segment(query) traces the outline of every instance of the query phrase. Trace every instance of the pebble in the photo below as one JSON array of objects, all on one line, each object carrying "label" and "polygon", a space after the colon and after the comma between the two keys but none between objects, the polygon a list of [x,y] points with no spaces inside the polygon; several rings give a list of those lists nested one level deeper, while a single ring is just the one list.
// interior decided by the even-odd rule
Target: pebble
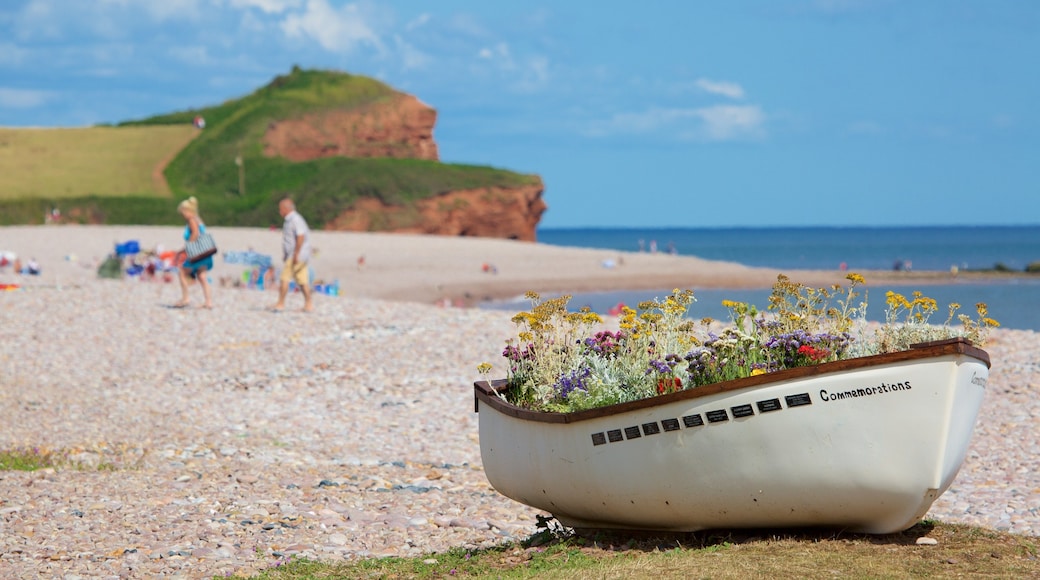
[{"label": "pebble", "polygon": [[[418,555],[461,547],[474,550],[536,533],[538,511],[496,494],[482,472],[472,389],[478,363],[488,361],[501,371],[501,346],[514,329],[508,312],[451,308],[321,295],[314,314],[266,312],[272,293],[217,288],[215,310],[165,308],[179,291],[163,284],[88,279],[62,288],[30,286],[0,297],[0,449],[36,447],[65,452],[75,466],[29,472],[0,472],[0,569],[4,577],[206,577],[256,573],[293,554],[332,559]],[[1040,339],[1029,331],[997,330],[988,349],[994,364],[968,457],[949,490],[935,502],[927,518],[1040,536],[1040,455]],[[297,309],[303,300],[293,295],[289,306]]]}]

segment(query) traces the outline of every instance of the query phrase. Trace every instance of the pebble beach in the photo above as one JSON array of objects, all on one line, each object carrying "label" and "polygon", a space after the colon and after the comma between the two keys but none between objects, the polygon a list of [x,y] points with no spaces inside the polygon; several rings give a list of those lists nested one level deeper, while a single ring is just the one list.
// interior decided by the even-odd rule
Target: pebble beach
[{"label": "pebble beach", "polygon": [[[128,236],[176,248],[179,228],[29,227],[0,229],[0,247],[40,259],[45,275],[30,278],[0,271],[0,283],[20,283],[21,289],[0,294],[0,450],[37,450],[64,458],[64,466],[34,471],[0,471],[0,578],[124,578],[250,575],[296,555],[323,560],[415,555],[452,549],[486,547],[534,534],[540,512],[495,493],[482,472],[472,389],[480,362],[499,364],[502,342],[515,331],[508,312],[443,306],[445,298],[517,295],[531,288],[549,288],[553,272],[567,273],[590,287],[625,287],[624,275],[600,265],[618,253],[545,247],[505,241],[316,232],[316,271],[341,280],[340,296],[317,295],[315,313],[297,312],[303,298],[291,295],[286,312],[272,313],[273,292],[216,286],[213,310],[169,308],[180,296],[176,283],[97,279],[91,261]],[[996,330],[986,347],[994,364],[969,454],[952,487],[936,501],[927,518],[1040,536],[1040,336],[1030,331]],[[686,258],[679,262],[707,280],[755,285],[776,275],[734,265]],[[219,244],[277,251],[279,232],[213,229]],[[668,280],[669,256],[625,256],[623,268]],[[218,264],[214,277],[241,272]],[[490,275],[479,266],[492,260],[498,273]],[[199,288],[192,288],[192,300],[201,305]],[[364,270],[357,267],[357,256],[366,255]]]}]

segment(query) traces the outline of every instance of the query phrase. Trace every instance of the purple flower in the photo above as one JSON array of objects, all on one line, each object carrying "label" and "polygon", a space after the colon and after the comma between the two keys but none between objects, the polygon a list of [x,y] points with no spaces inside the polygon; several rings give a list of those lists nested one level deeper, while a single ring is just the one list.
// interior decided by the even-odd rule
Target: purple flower
[{"label": "purple flower", "polygon": [[572,371],[568,374],[561,377],[554,386],[554,388],[560,398],[565,399],[576,390],[588,391],[584,384],[584,380],[591,375],[591,370],[587,367],[583,367]]}]

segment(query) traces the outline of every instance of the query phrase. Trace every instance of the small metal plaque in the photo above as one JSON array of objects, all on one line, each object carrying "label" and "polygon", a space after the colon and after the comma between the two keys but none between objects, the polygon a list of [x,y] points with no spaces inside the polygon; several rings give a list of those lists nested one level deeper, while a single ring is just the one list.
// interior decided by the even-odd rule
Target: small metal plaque
[{"label": "small metal plaque", "polygon": [[624,428],[625,438],[629,440],[641,437],[640,430],[638,426],[633,426]]},{"label": "small metal plaque", "polygon": [[608,430],[607,435],[608,439],[611,443],[623,441],[623,436],[621,430],[616,429],[612,430]]},{"label": "small metal plaque", "polygon": [[770,412],[783,409],[778,399],[772,399],[759,401],[756,403],[760,413]]},{"label": "small metal plaque", "polygon": [[811,405],[812,403],[809,393],[803,393],[801,394],[785,396],[785,400],[788,407],[793,407],[807,405]]},{"label": "small metal plaque", "polygon": [[644,423],[642,426],[643,434],[648,436],[660,433],[660,428],[657,422],[652,422],[650,423]]},{"label": "small metal plaque", "polygon": [[603,432],[599,432],[591,435],[594,446],[603,445],[607,443],[606,437]]},{"label": "small metal plaque", "polygon": [[683,423],[686,428],[690,428],[704,425],[704,422],[702,418],[699,414],[695,414],[682,417]]},{"label": "small metal plaque", "polygon": [[728,412],[724,409],[719,409],[721,410],[716,410],[707,412],[706,416],[709,423],[724,422],[729,420]]},{"label": "small metal plaque", "polygon": [[668,419],[661,420],[661,424],[665,432],[680,430],[680,425],[678,419],[672,418]]},{"label": "small metal plaque", "polygon": [[746,404],[744,405],[735,406],[731,408],[734,418],[739,418],[746,417],[754,415],[754,411],[751,404]]}]

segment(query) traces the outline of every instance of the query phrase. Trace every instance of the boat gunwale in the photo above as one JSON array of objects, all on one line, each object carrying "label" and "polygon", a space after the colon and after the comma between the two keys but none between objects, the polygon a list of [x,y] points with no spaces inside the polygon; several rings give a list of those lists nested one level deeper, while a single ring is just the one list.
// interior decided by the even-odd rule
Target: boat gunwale
[{"label": "boat gunwale", "polygon": [[547,423],[573,423],[686,400],[690,400],[721,393],[768,385],[779,382],[907,361],[920,360],[942,356],[961,354],[977,359],[990,368],[991,362],[988,353],[961,336],[949,339],[914,344],[907,350],[842,360],[787,369],[770,373],[700,386],[670,394],[653,396],[633,401],[567,413],[539,411],[523,408],[508,402],[499,394],[508,391],[507,379],[483,380],[474,383],[474,411],[479,413],[479,406],[481,402],[506,415],[525,420]]}]

